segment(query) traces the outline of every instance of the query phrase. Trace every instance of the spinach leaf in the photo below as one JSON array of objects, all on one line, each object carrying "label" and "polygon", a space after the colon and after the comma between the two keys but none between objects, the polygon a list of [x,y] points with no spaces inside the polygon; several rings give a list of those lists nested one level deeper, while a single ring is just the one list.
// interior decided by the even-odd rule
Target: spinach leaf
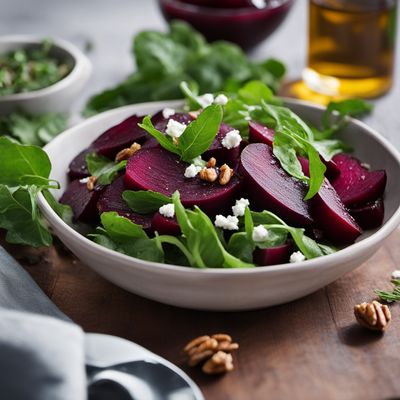
[{"label": "spinach leaf", "polygon": [[127,161],[125,160],[121,161],[117,163],[105,157],[95,153],[90,153],[86,155],[86,161],[88,169],[91,175],[97,177],[97,183],[103,185],[107,185],[112,183],[116,176],[119,171],[125,169]]},{"label": "spinach leaf", "polygon": [[155,212],[162,206],[166,204],[171,203],[171,198],[168,197],[160,193],[148,190],[149,191],[130,191],[128,190],[123,192],[122,197],[127,204],[133,211],[141,214],[145,214]]},{"label": "spinach leaf", "polygon": [[136,224],[124,217],[120,216],[115,212],[107,212],[100,215],[101,219],[102,227],[97,229],[97,233],[89,235],[95,242],[108,248],[122,253],[127,255],[149,261],[164,262],[164,257],[163,252],[155,239],[150,239],[141,226]]},{"label": "spinach leaf", "polygon": [[207,151],[214,140],[219,129],[222,119],[222,107],[218,105],[211,105],[202,111],[198,118],[190,123],[180,137],[178,146],[181,153],[181,157],[184,161],[189,162],[206,151]]},{"label": "spinach leaf", "polygon": [[43,192],[42,193],[46,200],[49,204],[50,206],[63,221],[69,225],[69,226],[74,227],[73,218],[73,213],[72,208],[68,205],[59,203],[54,197],[51,192],[47,190],[43,190]]},{"label": "spinach leaf", "polygon": [[6,240],[11,243],[29,245],[34,247],[49,246],[52,242],[52,238],[39,214],[36,210],[37,207],[36,202],[32,205],[32,194],[29,189],[21,187],[16,189],[12,189],[3,184],[0,184],[0,228],[7,229]]}]

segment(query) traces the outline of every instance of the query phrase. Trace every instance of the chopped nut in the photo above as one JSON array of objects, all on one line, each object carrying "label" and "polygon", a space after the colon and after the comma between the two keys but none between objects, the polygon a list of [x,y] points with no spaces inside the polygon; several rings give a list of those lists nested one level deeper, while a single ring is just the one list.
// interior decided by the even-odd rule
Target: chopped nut
[{"label": "chopped nut", "polygon": [[214,182],[218,179],[218,175],[215,169],[213,168],[208,168],[204,167],[204,168],[200,170],[199,175],[200,179],[210,182]]},{"label": "chopped nut", "polygon": [[115,161],[118,162],[129,159],[129,158],[139,150],[141,149],[141,145],[135,142],[128,148],[123,149],[119,152],[118,152],[115,158]]},{"label": "chopped nut", "polygon": [[192,119],[197,119],[200,114],[202,111],[202,109],[200,109],[196,111],[191,111],[188,113],[190,117],[194,118]]},{"label": "chopped nut", "polygon": [[95,185],[97,181],[97,177],[95,176],[90,176],[87,181],[86,185],[88,190],[90,191],[94,190]]},{"label": "chopped nut", "polygon": [[222,341],[218,343],[217,351],[218,350],[219,350],[227,352],[231,352],[238,349],[239,347],[238,343],[233,343],[226,341]]},{"label": "chopped nut", "polygon": [[218,179],[219,179],[219,183],[222,185],[226,185],[230,180],[234,173],[232,169],[226,164],[224,164],[220,167],[220,171]]},{"label": "chopped nut", "polygon": [[228,372],[234,370],[232,355],[221,351],[216,352],[202,367],[202,371],[207,374],[219,374]]},{"label": "chopped nut", "polygon": [[391,318],[391,314],[389,309],[387,305],[383,305],[377,301],[373,301],[372,303],[367,303],[365,302],[354,307],[354,312],[356,319],[360,325],[371,330],[384,331],[386,330],[390,322]]},{"label": "chopped nut", "polygon": [[216,159],[213,157],[211,157],[208,161],[206,166],[209,168],[212,168],[216,166]]},{"label": "chopped nut", "polygon": [[204,336],[200,336],[194,339],[187,344],[184,349],[184,352],[188,353],[191,349],[196,347],[207,340],[210,339],[210,336],[206,335],[202,335]]},{"label": "chopped nut", "polygon": [[217,333],[219,334],[212,334],[214,335],[210,336],[218,341],[225,341],[232,342],[232,339],[230,335],[221,333]]},{"label": "chopped nut", "polygon": [[206,360],[213,356],[213,354],[216,352],[212,350],[206,350],[200,353],[196,353],[191,356],[188,361],[188,365],[191,367],[193,367]]}]

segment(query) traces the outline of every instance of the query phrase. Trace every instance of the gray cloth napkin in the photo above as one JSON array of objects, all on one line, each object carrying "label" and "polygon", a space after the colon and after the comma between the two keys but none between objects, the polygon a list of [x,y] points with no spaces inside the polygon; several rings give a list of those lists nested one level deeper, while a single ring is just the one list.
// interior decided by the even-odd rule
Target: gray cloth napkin
[{"label": "gray cloth napkin", "polygon": [[84,363],[84,333],[79,327],[71,322],[44,294],[27,273],[4,249],[0,247],[0,398],[6,400],[83,400],[87,399],[86,388],[86,377]]}]

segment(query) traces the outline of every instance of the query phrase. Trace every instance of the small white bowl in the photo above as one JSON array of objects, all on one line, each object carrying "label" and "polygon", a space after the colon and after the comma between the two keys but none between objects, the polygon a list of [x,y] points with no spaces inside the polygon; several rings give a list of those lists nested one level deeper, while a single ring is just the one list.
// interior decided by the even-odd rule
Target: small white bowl
[{"label": "small white bowl", "polygon": [[[69,111],[74,101],[83,88],[90,76],[92,69],[91,64],[87,57],[76,47],[70,43],[60,39],[52,39],[53,45],[49,53],[59,59],[68,61],[72,66],[71,72],[59,81],[43,89],[15,94],[0,96],[0,114],[5,115],[14,111],[21,110],[33,114],[37,114],[49,112],[65,112]],[[10,35],[10,36],[0,36],[0,54],[23,48],[36,47],[40,46],[44,38],[32,35]]]},{"label": "small white bowl", "polygon": [[[351,120],[350,124],[341,132],[341,137],[355,149],[355,155],[371,165],[373,169],[385,169],[387,173],[387,186],[385,194],[385,223],[378,229],[365,232],[356,243],[334,254],[298,263],[242,269],[199,269],[144,261],[121,254],[100,246],[75,231],[63,222],[51,208],[42,196],[39,197],[39,205],[44,215],[59,238],[84,262],[108,280],[136,294],[171,305],[189,308],[209,310],[249,310],[283,303],[302,297],[319,289],[359,266],[374,254],[382,244],[384,240],[400,224],[400,188],[398,184],[400,173],[400,155],[394,147],[374,130],[357,120]],[[153,113],[165,107],[175,108],[183,103],[174,101],[141,104],[124,107],[103,113],[89,119],[61,134],[45,147],[53,166],[51,177],[59,181],[62,189],[54,195],[59,197],[68,183],[67,172],[69,162],[105,130],[135,113],[143,115]],[[287,105],[302,117],[314,124],[318,124],[324,108],[299,101],[287,100]]]}]

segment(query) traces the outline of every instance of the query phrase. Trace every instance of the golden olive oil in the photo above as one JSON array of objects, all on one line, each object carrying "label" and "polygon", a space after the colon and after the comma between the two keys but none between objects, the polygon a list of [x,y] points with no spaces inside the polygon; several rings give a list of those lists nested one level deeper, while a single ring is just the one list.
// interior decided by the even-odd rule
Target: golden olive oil
[{"label": "golden olive oil", "polygon": [[391,87],[393,78],[395,41],[396,31],[396,0],[310,0],[309,17],[309,37],[308,68],[304,71],[303,78],[307,86],[314,91],[328,96],[361,97],[369,98],[381,95]]}]

